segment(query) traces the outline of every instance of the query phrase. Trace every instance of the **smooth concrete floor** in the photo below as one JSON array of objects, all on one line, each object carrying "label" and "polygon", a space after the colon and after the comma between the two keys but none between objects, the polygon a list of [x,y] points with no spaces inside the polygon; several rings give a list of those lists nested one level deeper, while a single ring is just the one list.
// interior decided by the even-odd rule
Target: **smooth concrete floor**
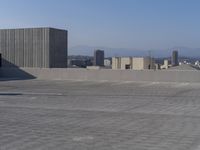
[{"label": "smooth concrete floor", "polygon": [[0,81],[0,150],[200,150],[200,83],[177,83],[145,83],[123,82],[94,82],[72,81],[54,81],[30,80],[6,81]]}]

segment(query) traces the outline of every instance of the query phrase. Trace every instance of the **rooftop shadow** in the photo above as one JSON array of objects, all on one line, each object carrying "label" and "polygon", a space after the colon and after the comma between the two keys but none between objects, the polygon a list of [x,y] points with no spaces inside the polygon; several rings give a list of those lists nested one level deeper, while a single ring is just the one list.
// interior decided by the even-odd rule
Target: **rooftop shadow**
[{"label": "rooftop shadow", "polygon": [[0,96],[17,96],[22,95],[24,94],[18,93],[0,93]]},{"label": "rooftop shadow", "polygon": [[35,79],[36,77],[30,74],[19,68],[19,67],[12,63],[2,58],[2,67],[0,69],[0,81],[4,81],[17,80],[28,80]]}]

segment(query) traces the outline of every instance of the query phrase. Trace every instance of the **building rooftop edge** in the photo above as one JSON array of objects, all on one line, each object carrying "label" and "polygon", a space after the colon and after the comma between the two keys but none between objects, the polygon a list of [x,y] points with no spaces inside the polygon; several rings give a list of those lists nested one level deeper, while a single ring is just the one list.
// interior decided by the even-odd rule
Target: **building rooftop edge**
[{"label": "building rooftop edge", "polygon": [[69,31],[67,29],[63,29],[51,27],[26,27],[24,28],[0,28],[0,30],[15,30],[22,29],[20,30],[27,29],[52,29],[56,30]]}]

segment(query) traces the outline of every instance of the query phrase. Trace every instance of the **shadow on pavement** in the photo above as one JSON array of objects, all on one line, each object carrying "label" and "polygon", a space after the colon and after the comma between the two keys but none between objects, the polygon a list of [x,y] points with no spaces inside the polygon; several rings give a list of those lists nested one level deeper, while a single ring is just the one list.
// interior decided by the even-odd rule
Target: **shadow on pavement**
[{"label": "shadow on pavement", "polygon": [[18,93],[0,93],[0,96],[17,96],[22,95],[24,94]]},{"label": "shadow on pavement", "polygon": [[28,73],[21,69],[17,66],[11,63],[4,59],[2,59],[2,66],[4,66],[0,68],[0,81],[4,81],[17,80],[28,80],[35,79],[36,77]]}]

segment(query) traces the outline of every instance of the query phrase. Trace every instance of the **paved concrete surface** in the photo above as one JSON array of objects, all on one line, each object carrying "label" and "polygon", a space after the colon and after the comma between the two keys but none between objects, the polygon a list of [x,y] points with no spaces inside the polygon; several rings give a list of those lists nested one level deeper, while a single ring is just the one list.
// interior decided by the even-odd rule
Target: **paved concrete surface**
[{"label": "paved concrete surface", "polygon": [[183,70],[181,71],[188,70],[192,70],[190,71],[194,70],[192,71],[199,70],[196,66],[196,68],[189,64],[183,64],[181,65],[169,68],[169,70]]},{"label": "paved concrete surface", "polygon": [[184,83],[174,84],[176,83],[145,83],[123,82],[115,82],[109,83],[105,82],[57,81],[31,80],[21,81],[0,81],[0,150],[94,150],[200,150],[200,84]]}]

